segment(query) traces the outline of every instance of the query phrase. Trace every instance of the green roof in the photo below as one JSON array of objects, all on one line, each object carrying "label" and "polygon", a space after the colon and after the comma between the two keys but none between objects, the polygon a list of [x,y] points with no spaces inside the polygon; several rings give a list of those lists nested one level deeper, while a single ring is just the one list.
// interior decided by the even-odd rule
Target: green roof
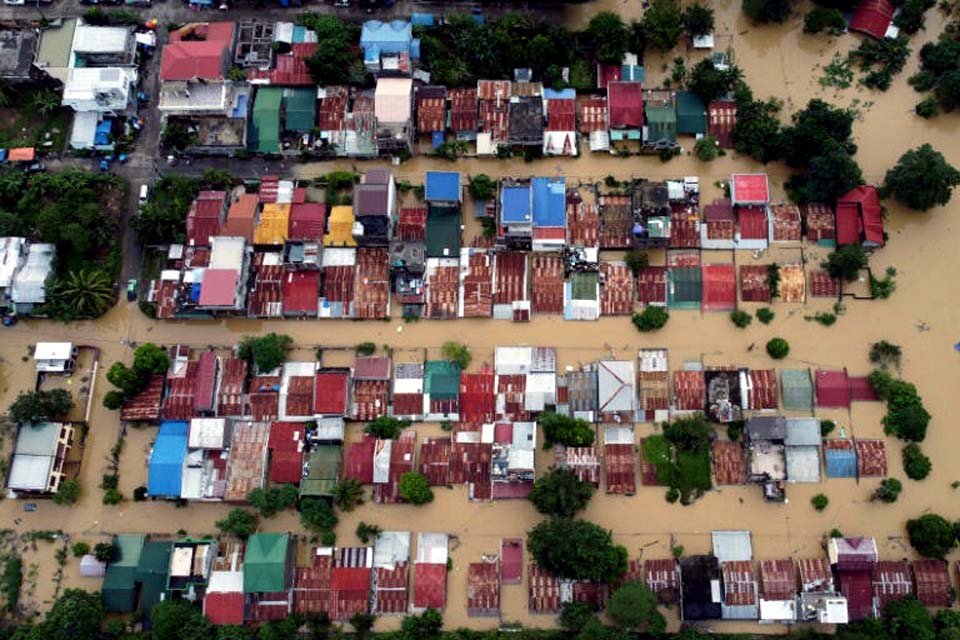
[{"label": "green roof", "polygon": [[672,105],[648,105],[646,108],[647,142],[654,143],[664,140],[671,142],[676,142],[677,126],[677,118],[676,113]]},{"label": "green roof", "polygon": [[677,129],[680,134],[697,134],[706,132],[707,124],[706,108],[702,99],[697,95],[687,91],[681,91],[677,93]]},{"label": "green roof", "polygon": [[244,558],[244,593],[274,593],[286,590],[287,586],[286,572],[289,543],[289,535],[281,533],[259,533],[251,536],[247,542]]},{"label": "green roof", "polygon": [[285,112],[284,121],[284,130],[305,133],[312,131],[316,122],[316,111],[317,101],[315,89],[305,88],[297,88],[284,90],[283,103]]},{"label": "green roof", "polygon": [[168,576],[171,552],[173,543],[169,541],[150,541],[144,546],[140,560],[136,579],[141,585],[139,608],[148,619],[152,607],[159,603],[165,590]]},{"label": "green roof", "polygon": [[783,404],[785,410],[811,411],[813,407],[813,384],[808,370],[780,370]]},{"label": "green roof", "polygon": [[137,567],[133,566],[119,566],[111,564],[106,569],[101,589],[101,600],[105,611],[109,613],[127,613],[133,611],[135,607]]},{"label": "green roof", "polygon": [[338,480],[341,455],[340,445],[320,445],[312,449],[308,457],[308,475],[301,480],[300,489],[300,496],[327,496],[332,495],[332,491]]},{"label": "green roof", "polygon": [[426,227],[426,251],[428,257],[446,257],[459,258],[461,243],[461,213],[459,207],[429,206]]},{"label": "green roof", "polygon": [[113,543],[117,548],[117,552],[114,559],[109,566],[117,566],[138,568],[146,540],[146,536],[141,534],[122,534],[114,537]]},{"label": "green roof", "polygon": [[597,287],[599,280],[599,275],[595,272],[579,272],[573,274],[570,279],[571,287],[571,297],[575,300],[598,300],[598,294]]},{"label": "green roof", "polygon": [[276,87],[262,87],[257,92],[249,126],[248,149],[260,153],[280,153],[280,112],[284,89]]},{"label": "green roof", "polygon": [[457,398],[459,393],[461,368],[454,362],[444,360],[442,361],[426,361],[424,368],[424,393],[430,394],[432,399],[444,400]]},{"label": "green roof", "polygon": [[668,307],[682,309],[699,309],[702,297],[702,276],[700,267],[676,267],[668,270]]}]

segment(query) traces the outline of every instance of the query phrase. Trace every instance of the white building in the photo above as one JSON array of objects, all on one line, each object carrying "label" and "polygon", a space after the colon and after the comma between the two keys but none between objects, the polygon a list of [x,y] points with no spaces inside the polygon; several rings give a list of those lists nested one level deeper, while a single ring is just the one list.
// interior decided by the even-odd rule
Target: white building
[{"label": "white building", "polygon": [[70,372],[74,369],[76,352],[71,342],[38,342],[35,349],[34,356],[37,371],[44,373],[65,373]]}]

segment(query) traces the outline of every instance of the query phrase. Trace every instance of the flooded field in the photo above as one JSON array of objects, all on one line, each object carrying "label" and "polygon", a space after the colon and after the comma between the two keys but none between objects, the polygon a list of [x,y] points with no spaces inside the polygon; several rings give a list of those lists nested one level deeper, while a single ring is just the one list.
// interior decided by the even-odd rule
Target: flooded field
[{"label": "flooded field", "polygon": [[[229,506],[199,503],[179,510],[171,503],[130,501],[134,488],[146,483],[146,460],[156,427],[128,429],[120,464],[120,489],[128,499],[117,507],[102,506],[98,484],[119,431],[118,413],[103,410],[100,400],[109,386],[103,375],[113,361],[132,361],[132,343],[145,341],[231,347],[244,335],[275,331],[291,335],[306,358],[317,345],[348,347],[366,341],[396,349],[395,358],[418,357],[420,348],[437,357],[441,343],[453,339],[471,345],[474,369],[493,360],[494,346],[520,344],[556,346],[561,367],[589,362],[603,356],[633,359],[641,347],[667,347],[672,370],[691,359],[714,365],[773,366],[762,347],[772,336],[788,338],[791,355],[777,366],[843,367],[859,375],[871,370],[866,353],[871,342],[884,339],[903,347],[902,376],[916,384],[933,418],[923,448],[933,461],[933,473],[922,483],[903,478],[899,440],[886,438],[889,475],[904,480],[904,494],[895,505],[869,502],[877,480],[828,479],[818,485],[789,485],[786,504],[764,503],[758,487],[720,487],[689,508],[666,503],[661,488],[640,487],[633,497],[596,495],[584,516],[611,529],[633,558],[665,557],[673,544],[682,544],[688,553],[709,551],[711,529],[744,528],[752,530],[755,558],[821,555],[821,537],[835,526],[850,535],[875,535],[883,558],[909,557],[912,553],[905,541],[904,521],[931,509],[956,519],[960,492],[950,487],[960,476],[951,456],[960,446],[960,433],[952,424],[953,399],[960,382],[960,355],[952,347],[960,338],[960,255],[955,241],[960,228],[960,200],[920,215],[887,200],[889,244],[870,259],[875,274],[893,265],[898,271],[896,293],[887,301],[847,300],[847,312],[830,328],[803,318],[831,308],[831,300],[820,299],[801,304],[773,303],[776,319],[768,326],[757,323],[742,331],[722,313],[674,311],[666,328],[653,334],[639,334],[627,317],[607,317],[590,324],[567,322],[558,317],[537,316],[527,325],[484,319],[403,323],[396,308],[393,322],[311,321],[229,321],[155,322],[144,317],[134,304],[123,301],[99,321],[65,325],[27,320],[3,331],[0,346],[0,405],[8,406],[18,393],[34,386],[33,361],[21,359],[37,340],[70,340],[102,349],[81,481],[85,492],[77,504],[67,509],[42,500],[36,513],[24,513],[21,501],[0,501],[0,518],[14,530],[59,529],[92,543],[103,532],[210,533]],[[798,15],[785,26],[754,27],[741,14],[739,1],[716,2],[719,40],[732,42],[737,62],[758,97],[777,96],[786,104],[784,118],[817,95],[844,106],[857,104],[863,115],[853,127],[858,159],[867,182],[876,183],[905,150],[930,141],[955,165],[960,165],[960,145],[955,144],[956,115],[924,121],[911,113],[919,97],[905,82],[917,66],[916,51],[941,31],[943,19],[935,10],[927,14],[927,31],[913,37],[911,60],[886,94],[859,89],[821,92],[818,67],[856,44],[860,36],[829,38],[802,35]],[[469,503],[464,487],[436,490],[436,501],[424,507],[368,504],[340,517],[338,543],[355,544],[354,530],[361,519],[387,530],[444,531],[454,536],[445,619],[450,626],[490,627],[492,620],[466,616],[466,566],[497,550],[501,536],[521,537],[540,518],[526,501]],[[655,157],[622,159],[600,154],[566,160],[546,159],[535,162],[464,159],[452,163],[420,157],[394,169],[398,178],[420,184],[424,170],[437,168],[498,175],[559,174],[588,184],[605,178],[699,176],[704,203],[721,194],[713,183],[737,171],[767,171],[775,200],[783,198],[784,166],[765,166],[730,154],[706,165],[685,154],[665,164]],[[883,438],[880,403],[856,403],[850,411],[824,411],[821,417],[835,420],[846,435]],[[502,620],[534,626],[553,626],[555,617],[528,614],[525,585],[502,587]],[[40,551],[25,554],[25,564],[37,564],[37,588],[29,597],[41,609],[50,601],[49,578],[57,570],[52,543],[38,542]],[[569,9],[570,24],[581,24],[600,9],[616,10],[628,18],[639,17],[641,2],[600,0]],[[288,512],[262,524],[264,531],[298,531],[296,515]],[[340,162],[296,166],[298,176],[310,177],[351,164]],[[662,58],[647,54],[648,79],[657,81],[676,52]],[[79,578],[72,556],[65,570],[64,585],[95,588],[95,580]],[[323,364],[348,365],[352,352],[326,349]],[[821,491],[831,499],[822,514],[811,509],[810,498]],[[704,252],[704,263],[732,262],[732,252]],[[439,425],[416,425],[419,439],[439,433]],[[807,248],[805,258],[814,264],[825,256],[824,249]],[[547,469],[553,455],[538,453],[538,470]],[[471,221],[463,235],[467,243],[480,227]],[[656,431],[655,425],[638,425],[638,438]],[[376,628],[393,628],[397,619],[381,619]],[[347,439],[359,437],[361,425],[350,425]],[[717,629],[758,628],[717,622]],[[3,438],[7,455],[12,438]],[[754,259],[746,252],[737,263]]]}]

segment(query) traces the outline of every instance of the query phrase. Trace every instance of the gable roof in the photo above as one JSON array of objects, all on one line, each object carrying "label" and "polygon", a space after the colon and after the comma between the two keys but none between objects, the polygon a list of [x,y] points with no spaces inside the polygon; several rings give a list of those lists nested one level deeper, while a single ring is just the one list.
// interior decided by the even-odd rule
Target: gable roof
[{"label": "gable roof", "polygon": [[609,128],[628,128],[637,129],[643,127],[643,115],[642,84],[635,82],[610,82],[608,86],[609,120]]},{"label": "gable roof", "polygon": [[244,593],[274,593],[283,591],[287,588],[286,573],[286,564],[289,542],[289,535],[281,533],[259,533],[251,536],[247,543],[244,556]]},{"label": "gable roof", "polygon": [[223,79],[224,55],[225,43],[221,42],[201,41],[170,42],[164,47],[161,60],[160,77],[161,81],[186,81],[195,79],[216,80]]},{"label": "gable roof", "polygon": [[895,6],[888,0],[861,0],[854,12],[849,24],[849,30],[865,33],[877,39],[883,39],[892,21]]},{"label": "gable roof", "polygon": [[148,480],[148,494],[152,497],[172,497],[179,498],[181,493],[181,480],[183,461],[187,448],[189,427],[187,422],[162,422],[150,458]]}]

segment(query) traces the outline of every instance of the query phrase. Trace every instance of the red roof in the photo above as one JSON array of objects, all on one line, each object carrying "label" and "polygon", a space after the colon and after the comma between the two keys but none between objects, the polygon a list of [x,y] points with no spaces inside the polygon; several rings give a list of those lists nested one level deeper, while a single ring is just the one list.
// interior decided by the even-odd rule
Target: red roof
[{"label": "red roof", "polygon": [[210,622],[216,625],[242,625],[244,621],[244,596],[243,592],[213,593],[208,592],[205,596],[203,602],[203,614]]},{"label": "red roof", "polygon": [[609,119],[609,128],[614,129],[640,129],[643,125],[643,112],[642,89],[641,83],[635,82],[612,82],[608,85]]},{"label": "red roof", "polygon": [[168,377],[168,392],[162,407],[162,417],[166,420],[186,420],[193,416],[194,398],[199,365],[197,361],[188,361],[183,371],[178,375]]},{"label": "red roof", "polygon": [[845,202],[844,203],[838,202],[836,209],[836,237],[838,245],[856,244],[860,242],[859,208],[855,203]]},{"label": "red roof", "polygon": [[873,567],[872,576],[875,615],[882,616],[887,603],[894,600],[903,598],[913,594],[913,583],[908,563],[903,560],[896,561],[880,561]]},{"label": "red roof", "polygon": [[432,608],[440,610],[444,609],[446,596],[446,580],[447,568],[445,564],[416,563],[414,567],[414,590],[413,607],[418,608]]},{"label": "red roof", "polygon": [[316,373],[315,379],[314,412],[323,415],[344,416],[347,412],[347,386],[350,376],[345,372],[321,372]]},{"label": "red roof", "polygon": [[752,561],[727,561],[721,563],[724,590],[724,603],[729,606],[738,606],[755,605],[757,601],[757,588]]},{"label": "red roof", "polygon": [[708,135],[713,136],[717,140],[720,148],[733,148],[732,137],[732,130],[736,122],[736,105],[735,101],[729,100],[714,100],[709,103],[708,108]]},{"label": "red roof", "polygon": [[606,444],[604,450],[604,459],[606,474],[606,493],[634,495],[636,487],[636,462],[634,445],[629,444]]},{"label": "red roof", "polygon": [[693,371],[675,370],[673,374],[675,404],[677,410],[703,410],[706,402],[706,386],[703,371]]},{"label": "red roof", "polygon": [[343,131],[345,127],[346,109],[348,98],[348,88],[343,86],[329,86],[325,88],[326,96],[319,101],[318,114],[318,128],[322,131],[331,131],[336,132]]},{"label": "red roof", "polygon": [[337,620],[345,620],[357,613],[366,613],[369,608],[369,595],[372,569],[366,568],[334,567],[331,584],[332,598],[333,603],[331,617]]},{"label": "red roof", "polygon": [[523,543],[522,539],[516,538],[507,538],[501,540],[501,581],[505,584],[519,584],[522,579],[523,555]]},{"label": "red roof", "polygon": [[125,403],[121,409],[121,420],[142,422],[155,420],[159,419],[162,396],[166,374],[155,374],[150,377],[148,385],[134,397]]},{"label": "red roof", "polygon": [[391,613],[402,614],[407,612],[408,598],[409,563],[405,561],[400,561],[389,567],[374,567],[375,578],[376,612],[380,614],[387,614]]},{"label": "red roof", "polygon": [[634,304],[633,278],[632,273],[625,263],[619,262],[602,261],[600,264],[601,272],[604,284],[601,288],[601,315],[628,315],[633,312]]},{"label": "red roof", "polygon": [[320,271],[289,271],[284,275],[283,294],[283,309],[285,314],[292,314],[316,316],[318,312],[318,299],[320,275]]},{"label": "red roof", "polygon": [[398,221],[395,230],[395,239],[405,241],[424,241],[426,232],[426,222],[427,212],[426,208],[401,208],[399,212]]},{"label": "red roof", "polygon": [[547,121],[545,130],[550,131],[575,131],[576,123],[576,105],[574,99],[551,99],[547,101]]},{"label": "red roof", "polygon": [[840,293],[841,284],[839,279],[831,277],[829,272],[817,270],[810,273],[810,289],[812,297],[825,297],[838,298]]},{"label": "red roof", "polygon": [[721,264],[719,265],[703,265],[702,270],[702,301],[703,309],[707,311],[731,311],[736,307],[737,293],[735,267],[731,264]]},{"label": "red roof", "polygon": [[862,478],[877,477],[887,477],[887,461],[884,441],[879,439],[863,439],[857,438],[854,443],[857,456],[858,477]]},{"label": "red roof", "polygon": [[500,612],[500,594],[499,569],[497,561],[491,562],[486,561],[475,563],[469,563],[468,568],[467,597],[467,611],[469,616],[498,616]]},{"label": "red roof", "polygon": [[919,559],[911,562],[911,566],[915,579],[917,599],[927,607],[949,607],[953,602],[952,586],[947,564],[944,560],[930,559]]},{"label": "red roof", "polygon": [[607,128],[607,102],[605,98],[587,98],[579,101],[579,129],[582,134],[587,134],[597,131],[605,131]]},{"label": "red roof", "polygon": [[739,270],[741,297],[744,302],[760,302],[769,303],[771,298],[769,285],[767,277],[768,273],[767,267],[762,265],[740,265]]},{"label": "red roof", "polygon": [[306,61],[313,55],[317,47],[317,43],[302,43],[293,43],[290,54],[275,56],[275,67],[270,73],[270,80],[271,84],[291,86],[314,86],[316,82],[312,80]]},{"label": "red roof", "polygon": [[186,81],[194,79],[219,80],[223,78],[224,54],[227,43],[214,41],[181,41],[168,43],[163,49],[161,61],[160,76],[161,81]]},{"label": "red roof", "polygon": [[824,557],[801,559],[797,561],[798,569],[801,585],[801,591],[805,593],[810,592],[822,592],[834,590],[833,577],[829,561]]},{"label": "red roof", "polygon": [[386,248],[361,247],[356,251],[355,290],[353,310],[355,319],[383,319],[389,316],[390,283],[389,274],[389,255]]},{"label": "red roof", "polygon": [[280,378],[276,376],[255,376],[251,381],[248,394],[251,414],[254,420],[259,421],[276,419],[278,413]]},{"label": "red roof", "polygon": [[303,423],[287,422],[274,422],[271,426],[268,445],[270,452],[270,481],[276,483],[288,483],[299,484],[302,474],[302,465],[303,455],[302,446],[305,428]]},{"label": "red roof", "polygon": [[744,240],[766,240],[768,237],[768,227],[766,213],[762,208],[754,206],[738,207],[738,226],[740,234],[740,238]]},{"label": "red roof", "polygon": [[821,407],[847,408],[850,402],[848,378],[845,371],[837,371],[817,370],[815,375],[816,389],[816,405]]},{"label": "red roof", "polygon": [[531,257],[532,287],[531,297],[532,303],[532,312],[537,313],[563,313],[563,297],[564,279],[562,259],[557,255],[548,255],[536,254]]},{"label": "red roof", "polygon": [[848,616],[850,622],[855,622],[872,616],[873,611],[872,600],[872,586],[869,572],[865,570],[850,570],[838,572],[841,593],[847,598]]},{"label": "red roof", "polygon": [[879,399],[868,378],[861,376],[859,377],[849,376],[848,381],[850,392],[851,401],[878,401]]},{"label": "red roof", "polygon": [[531,613],[559,613],[561,606],[560,584],[558,577],[534,564],[530,564],[528,574],[528,608]]},{"label": "red roof", "polygon": [[221,307],[234,305],[239,273],[236,269],[206,269],[203,273],[203,279],[199,301],[199,306],[216,306]]},{"label": "red roof", "polygon": [[649,266],[644,268],[638,273],[636,290],[638,301],[644,306],[652,304],[665,304],[667,299],[666,288],[666,268],[659,266]]},{"label": "red roof", "polygon": [[212,351],[204,351],[199,358],[197,378],[194,399],[194,410],[198,412],[205,411],[212,411],[214,408],[214,387],[217,371],[217,359],[216,354]]},{"label": "red roof", "polygon": [[399,438],[393,440],[390,452],[390,459],[387,483],[375,483],[374,492],[374,501],[378,503],[398,503],[403,502],[399,492],[399,482],[403,475],[414,470],[414,464],[416,433],[413,429],[403,430]]},{"label": "red roof", "polygon": [[747,390],[748,398],[746,407],[753,410],[774,409],[778,408],[778,399],[777,392],[778,386],[776,370],[772,369],[757,370],[752,368],[749,373],[752,389]]},{"label": "red roof", "polygon": [[849,24],[849,30],[863,32],[877,39],[883,39],[892,21],[895,6],[888,0],[861,0],[857,7]]},{"label": "red roof", "polygon": [[761,595],[763,599],[772,601],[779,600],[792,600],[796,597],[797,589],[795,568],[792,559],[764,560],[760,560]]},{"label": "red roof", "polygon": [[348,450],[345,477],[349,478],[353,478],[364,484],[373,484],[373,460],[376,441],[374,438],[365,436],[363,440],[356,442],[350,444]]},{"label": "red roof", "polygon": [[648,587],[659,596],[661,602],[675,602],[679,595],[679,574],[676,561],[671,559],[651,559],[643,562],[643,578]]},{"label": "red roof", "polygon": [[715,440],[711,446],[713,472],[718,485],[733,485],[746,484],[747,478],[746,458],[743,447],[740,443],[722,440]]},{"label": "red roof", "polygon": [[597,66],[598,88],[609,88],[608,83],[620,81],[622,77],[622,69],[621,65],[617,64],[599,63]]},{"label": "red roof", "polygon": [[389,380],[391,376],[392,364],[390,357],[357,357],[354,363],[354,380]]},{"label": "red roof", "polygon": [[815,242],[822,240],[831,240],[835,239],[836,233],[836,224],[834,210],[830,207],[823,204],[814,203],[801,206],[801,212],[805,219],[808,241]]},{"label": "red roof", "polygon": [[478,373],[462,373],[460,380],[460,397],[459,414],[462,422],[483,423],[493,421],[496,410],[495,379],[494,370],[490,367],[485,367]]},{"label": "red roof", "polygon": [[732,180],[732,186],[731,193],[734,204],[766,204],[769,200],[769,194],[766,174],[734,174]]},{"label": "red roof", "polygon": [[291,205],[288,221],[288,240],[302,240],[321,241],[325,230],[327,209],[325,204],[313,203],[300,203]]},{"label": "red roof", "polygon": [[836,211],[837,221],[837,240],[840,245],[857,243],[862,241],[866,244],[878,246],[884,246],[884,232],[882,212],[877,191],[874,187],[866,186],[859,186],[838,199]]},{"label": "red roof", "polygon": [[451,117],[451,129],[458,132],[463,131],[476,131],[478,124],[478,113],[477,90],[473,88],[461,88],[457,89],[452,89],[449,94],[451,105],[450,113]]},{"label": "red roof", "polygon": [[450,461],[451,443],[450,438],[425,438],[421,445],[419,455],[420,472],[425,476],[431,486],[447,486],[447,478]]}]

